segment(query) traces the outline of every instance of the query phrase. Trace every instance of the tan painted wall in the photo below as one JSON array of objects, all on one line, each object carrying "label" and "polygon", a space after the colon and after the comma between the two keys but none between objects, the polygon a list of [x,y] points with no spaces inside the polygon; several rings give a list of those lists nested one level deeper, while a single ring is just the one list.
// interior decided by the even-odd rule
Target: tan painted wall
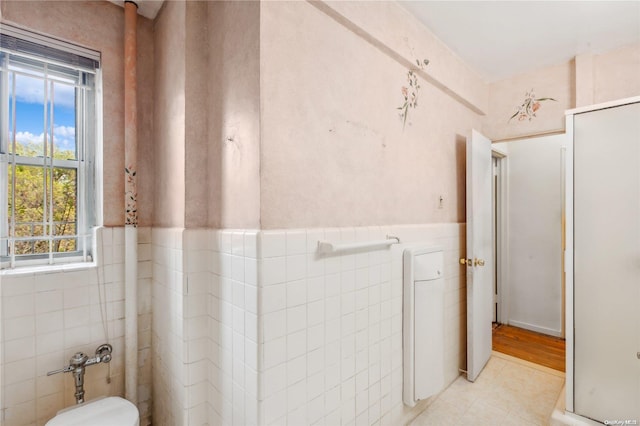
[{"label": "tan painted wall", "polygon": [[186,9],[186,2],[166,2],[156,19],[154,27],[155,55],[155,93],[154,116],[154,146],[153,151],[155,176],[153,226],[176,227],[184,227],[185,221],[185,52],[186,29],[185,25]]},{"label": "tan painted wall", "polygon": [[629,46],[600,54],[594,56],[594,103],[600,103],[640,95],[640,44]]},{"label": "tan painted wall", "polygon": [[[103,225],[108,226],[119,226],[124,224],[124,166],[123,67],[123,9],[107,2],[91,1],[60,2],[56,1],[5,1],[1,2],[2,18],[28,29],[84,46],[101,52],[103,77],[103,128],[104,161],[103,170],[104,194],[103,202],[104,208]],[[152,166],[147,156],[152,144],[152,119],[148,112],[153,100],[153,79],[138,78],[139,102],[138,108],[140,126],[138,134],[139,144],[140,171],[138,184],[139,200],[140,225],[148,225],[151,217],[152,195],[152,179],[148,176]],[[153,54],[148,52],[152,45],[151,33],[153,25],[147,19],[140,17],[138,26],[139,36],[138,62],[141,71],[147,73],[153,68]]]},{"label": "tan painted wall", "polygon": [[[575,103],[574,84],[574,66],[572,61],[566,63],[532,71],[490,84],[489,113],[484,122],[483,133],[492,140],[498,140],[535,134],[551,131],[562,131],[564,127],[564,111],[573,107]],[[538,98],[550,97],[557,100],[540,102],[540,107],[536,112],[536,117],[529,119],[510,118],[518,109],[525,99],[525,94],[532,90]]]},{"label": "tan painted wall", "polygon": [[208,211],[209,207],[207,177],[211,171],[208,150],[208,85],[210,80],[216,77],[208,71],[207,22],[207,2],[190,1],[185,3],[186,11],[185,21],[186,31],[185,65],[186,75],[184,82],[185,98],[185,208],[185,227],[207,227]]},{"label": "tan painted wall", "polygon": [[[261,44],[260,48],[262,152],[261,171],[261,225],[263,229],[302,227],[447,222],[463,222],[465,214],[464,142],[472,127],[480,128],[482,117],[451,95],[429,83],[422,76],[418,108],[411,110],[405,130],[397,109],[403,102],[401,87],[407,85],[407,65],[416,59],[408,51],[398,52],[390,48],[394,42],[410,46],[421,46],[421,37],[434,37],[423,28],[421,33],[395,3],[367,3],[331,4],[336,7],[347,7],[351,21],[328,15],[326,9],[303,2],[263,2],[261,6]],[[437,49],[414,49],[416,57],[430,59],[433,67],[442,67],[452,60],[450,52],[442,53]],[[477,76],[462,67],[452,67],[438,84],[447,87]],[[370,43],[371,34],[357,35],[350,23],[357,18],[361,26],[373,21],[378,46]],[[440,194],[444,198],[442,210],[437,207]]]},{"label": "tan painted wall", "polygon": [[[494,140],[508,139],[549,132],[564,131],[564,112],[568,109],[600,103],[640,95],[640,44],[597,54],[585,53],[577,56],[574,60],[562,64],[535,70],[490,84],[489,113],[484,122],[483,132],[490,138]],[[521,121],[509,118],[523,101],[525,93],[533,88],[537,97],[554,97],[558,102],[543,102],[534,119]]]},{"label": "tan painted wall", "polygon": [[209,154],[210,168],[207,183],[209,187],[209,225],[216,228],[260,228],[260,64],[260,4],[256,2],[208,2],[209,52],[209,95]]}]

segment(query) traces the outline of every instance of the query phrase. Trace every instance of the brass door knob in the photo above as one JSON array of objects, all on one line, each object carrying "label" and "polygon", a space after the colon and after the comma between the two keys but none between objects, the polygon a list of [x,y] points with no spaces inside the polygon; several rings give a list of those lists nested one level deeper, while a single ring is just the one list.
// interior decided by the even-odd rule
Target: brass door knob
[{"label": "brass door knob", "polygon": [[473,262],[474,264],[474,266],[483,266],[485,265],[485,261],[482,259],[475,258]]},{"label": "brass door knob", "polygon": [[460,258],[459,261],[461,265],[472,266],[472,259]]}]

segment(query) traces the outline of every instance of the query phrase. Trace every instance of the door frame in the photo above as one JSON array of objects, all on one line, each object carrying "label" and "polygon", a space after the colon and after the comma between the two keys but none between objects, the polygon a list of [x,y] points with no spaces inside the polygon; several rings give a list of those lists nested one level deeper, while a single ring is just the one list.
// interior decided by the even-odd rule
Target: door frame
[{"label": "door frame", "polygon": [[497,160],[498,164],[497,177],[497,190],[494,194],[496,198],[492,203],[497,203],[495,211],[499,215],[495,218],[494,239],[494,243],[496,247],[494,278],[497,282],[498,312],[497,319],[499,324],[508,324],[509,312],[509,286],[504,284],[508,282],[509,274],[509,267],[508,220],[508,171],[508,154],[492,146],[492,158]]}]

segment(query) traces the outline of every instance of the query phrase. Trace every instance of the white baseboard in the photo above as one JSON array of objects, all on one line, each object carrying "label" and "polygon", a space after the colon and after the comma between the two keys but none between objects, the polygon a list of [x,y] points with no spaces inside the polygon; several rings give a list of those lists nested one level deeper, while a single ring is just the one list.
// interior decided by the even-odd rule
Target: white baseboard
[{"label": "white baseboard", "polygon": [[556,337],[562,337],[561,331],[552,329],[518,321],[514,320],[508,320],[508,324],[513,326],[529,330]]}]

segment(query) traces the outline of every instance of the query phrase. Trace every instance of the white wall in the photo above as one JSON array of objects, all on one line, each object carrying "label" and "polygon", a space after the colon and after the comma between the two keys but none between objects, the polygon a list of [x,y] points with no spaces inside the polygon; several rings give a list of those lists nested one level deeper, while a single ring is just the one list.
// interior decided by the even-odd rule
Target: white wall
[{"label": "white wall", "polygon": [[505,322],[515,326],[559,336],[562,330],[561,236],[562,182],[561,148],[565,139],[565,134],[493,144],[495,148],[507,153],[507,201],[508,277],[502,292],[508,296],[508,316]]}]

